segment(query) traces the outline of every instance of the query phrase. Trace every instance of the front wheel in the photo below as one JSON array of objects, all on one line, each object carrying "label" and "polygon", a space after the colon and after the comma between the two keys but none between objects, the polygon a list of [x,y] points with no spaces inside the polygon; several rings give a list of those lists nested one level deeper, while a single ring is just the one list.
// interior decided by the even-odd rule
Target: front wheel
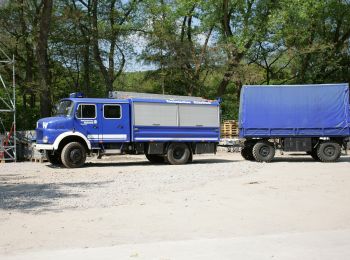
[{"label": "front wheel", "polygon": [[182,143],[171,143],[168,148],[167,153],[167,160],[170,164],[175,165],[177,165],[186,164],[189,160],[191,156],[191,152],[189,148],[186,144]]},{"label": "front wheel", "polygon": [[260,141],[256,143],[253,148],[253,155],[256,161],[261,162],[271,162],[275,155],[275,148],[272,143],[271,143],[267,141]]},{"label": "front wheel", "polygon": [[86,158],[86,150],[84,146],[81,143],[77,142],[72,142],[70,143],[69,143],[63,148],[61,156],[62,162],[65,167],[70,168],[77,168],[83,166],[85,162]]}]

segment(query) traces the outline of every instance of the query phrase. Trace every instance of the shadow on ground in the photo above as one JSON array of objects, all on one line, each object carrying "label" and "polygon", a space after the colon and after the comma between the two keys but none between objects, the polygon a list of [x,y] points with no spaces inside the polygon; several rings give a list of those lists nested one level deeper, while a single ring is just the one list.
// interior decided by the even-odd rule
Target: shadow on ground
[{"label": "shadow on ground", "polygon": [[[273,159],[272,163],[277,162],[288,162],[301,163],[299,162],[308,163],[323,163],[319,161],[316,161],[310,156],[303,154],[288,154],[291,155],[287,157],[285,156],[278,157],[278,156]],[[343,156],[336,162],[333,163],[342,162],[350,162],[350,157],[347,156]]]},{"label": "shadow on ground", "polygon": [[67,183],[48,183],[44,184],[34,183],[19,183],[18,180],[22,181],[27,177],[15,175],[4,175],[0,174],[0,209],[6,210],[31,211],[55,211],[55,205],[61,198],[78,197],[82,196],[74,191],[74,188],[81,188],[86,189],[104,185],[108,182],[89,182]]},{"label": "shadow on ground", "polygon": [[[151,163],[148,161],[132,161],[124,162],[126,161],[121,162],[101,161],[95,161],[93,162],[88,162],[83,166],[86,167],[122,167],[143,166],[158,166],[156,167],[163,166],[171,166],[170,164],[164,163]],[[208,164],[227,163],[232,163],[236,162],[235,160],[219,159],[194,159],[193,162],[189,163],[190,164]],[[53,167],[50,165],[48,165],[48,167]],[[172,166],[175,167],[177,166]]]}]

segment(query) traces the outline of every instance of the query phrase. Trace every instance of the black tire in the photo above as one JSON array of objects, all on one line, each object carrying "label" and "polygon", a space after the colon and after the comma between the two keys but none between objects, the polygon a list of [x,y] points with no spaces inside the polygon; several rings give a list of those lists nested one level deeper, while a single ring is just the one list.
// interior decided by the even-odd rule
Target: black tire
[{"label": "black tire", "polygon": [[85,162],[86,158],[86,150],[84,146],[80,143],[78,142],[71,142],[66,145],[63,149],[61,155],[61,159],[64,166],[68,168],[77,168],[83,166]]},{"label": "black tire", "polygon": [[171,143],[168,148],[167,151],[167,160],[170,164],[174,165],[178,165],[185,164],[188,162],[191,155],[191,152],[189,148],[186,144],[182,143]]},{"label": "black tire", "polygon": [[150,161],[149,162],[157,164],[162,163],[166,162],[165,161],[164,158],[165,157],[161,155],[145,154],[146,158]]},{"label": "black tire", "polygon": [[56,166],[61,166],[62,164],[61,155],[62,154],[56,151],[53,154],[52,151],[46,151],[46,157],[49,162],[53,165]]},{"label": "black tire", "polygon": [[272,143],[271,143],[267,141],[260,141],[256,143],[253,148],[253,155],[256,161],[259,162],[271,162],[275,155],[275,148]]},{"label": "black tire", "polygon": [[318,158],[323,162],[335,162],[340,158],[341,154],[341,147],[338,143],[330,141],[328,141],[321,143],[318,147],[317,152]]},{"label": "black tire", "polygon": [[241,155],[245,160],[254,161],[255,161],[255,159],[253,155],[252,147],[250,146],[245,146],[247,147],[243,147],[241,151]]},{"label": "black tire", "polygon": [[313,149],[310,153],[309,151],[309,156],[310,154],[312,158],[316,161],[320,161],[320,159],[317,154],[317,149]]}]

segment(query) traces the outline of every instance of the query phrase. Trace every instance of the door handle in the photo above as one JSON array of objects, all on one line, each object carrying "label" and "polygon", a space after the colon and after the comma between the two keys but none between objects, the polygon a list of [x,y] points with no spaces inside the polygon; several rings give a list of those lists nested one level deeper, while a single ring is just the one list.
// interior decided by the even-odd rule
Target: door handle
[{"label": "door handle", "polygon": [[93,128],[96,129],[99,127],[96,125],[94,125]]},{"label": "door handle", "polygon": [[123,126],[124,125],[118,125],[117,128],[121,128],[122,130]]}]

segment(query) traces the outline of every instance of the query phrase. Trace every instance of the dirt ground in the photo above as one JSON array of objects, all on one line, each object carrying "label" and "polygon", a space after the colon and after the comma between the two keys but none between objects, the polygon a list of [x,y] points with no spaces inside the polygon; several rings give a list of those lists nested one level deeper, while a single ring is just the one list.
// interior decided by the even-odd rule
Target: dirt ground
[{"label": "dirt ground", "polygon": [[192,164],[179,166],[165,165],[152,165],[142,156],[124,156],[90,160],[84,168],[78,169],[53,168],[47,163],[12,163],[0,165],[0,259],[193,259],[350,259],[350,156],[345,156],[337,163],[327,164],[316,162],[306,155],[279,155],[274,162],[267,164],[243,161],[240,154],[221,152],[216,155],[195,156]]}]

